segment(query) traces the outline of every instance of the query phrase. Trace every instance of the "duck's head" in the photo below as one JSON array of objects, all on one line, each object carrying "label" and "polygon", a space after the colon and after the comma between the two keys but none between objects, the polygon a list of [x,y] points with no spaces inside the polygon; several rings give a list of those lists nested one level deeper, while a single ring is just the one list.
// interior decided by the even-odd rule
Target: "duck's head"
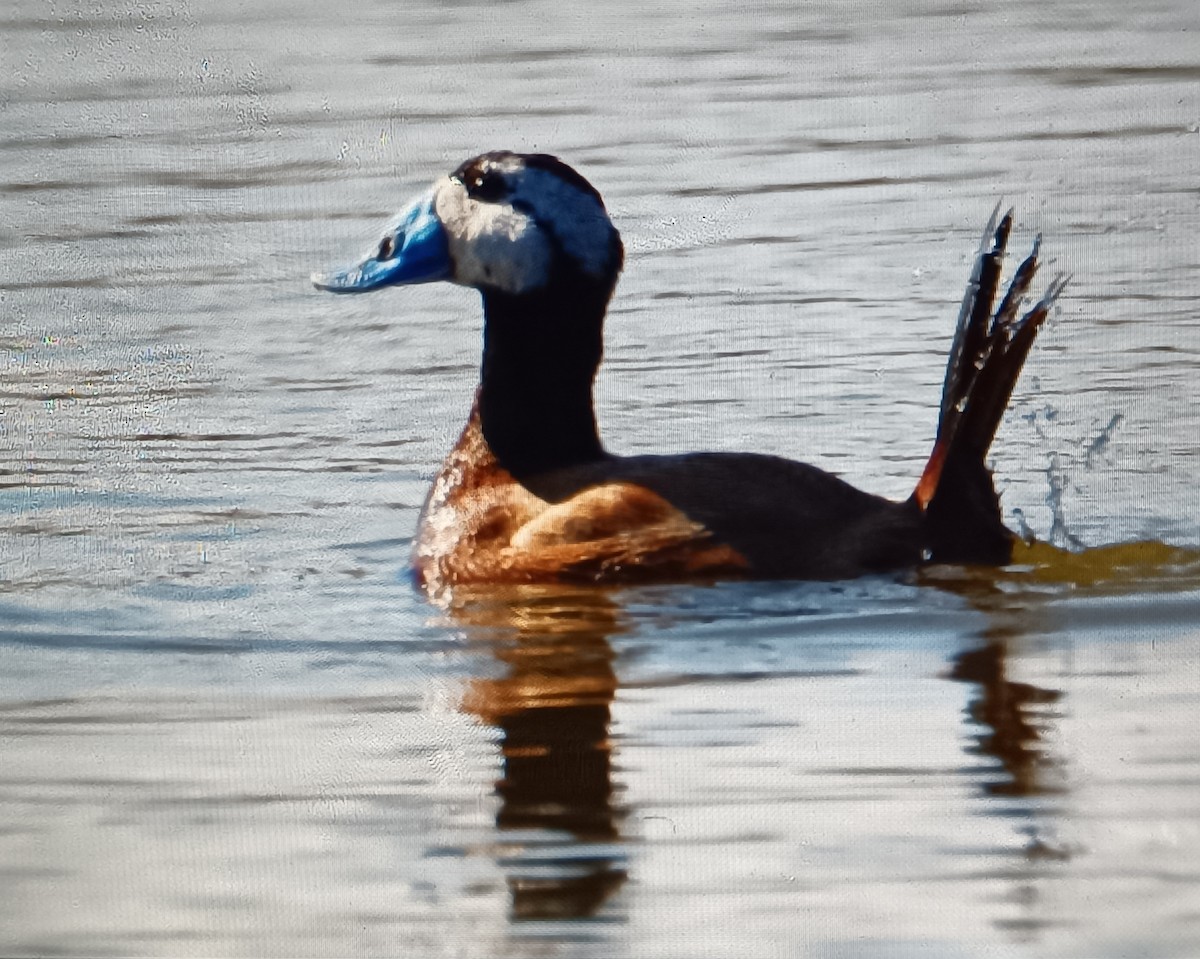
[{"label": "duck's head", "polygon": [[316,287],[335,292],[362,292],[392,285],[407,285],[444,280],[490,292],[519,296],[536,293],[564,282],[581,282],[610,294],[622,265],[624,249],[598,192],[583,176],[552,155],[488,152],[465,162],[450,175],[440,178],[426,193],[413,201],[387,225],[382,236],[358,264],[311,278]]}]

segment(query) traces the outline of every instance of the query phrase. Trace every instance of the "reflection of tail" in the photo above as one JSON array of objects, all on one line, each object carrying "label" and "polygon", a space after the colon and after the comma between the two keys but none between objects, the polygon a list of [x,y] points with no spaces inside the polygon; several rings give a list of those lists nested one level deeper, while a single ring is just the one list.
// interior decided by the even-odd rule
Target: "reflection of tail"
[{"label": "reflection of tail", "polygon": [[930,560],[944,562],[1007,563],[1011,556],[1013,536],[1002,524],[998,498],[985,460],[1027,355],[1041,325],[1066,282],[1056,278],[1043,297],[1027,314],[1017,315],[1038,266],[1039,239],[1014,275],[999,307],[992,311],[999,285],[1001,264],[1012,224],[1011,210],[997,224],[998,208],[987,225],[979,255],[964,298],[948,362],[935,446],[912,498],[923,511],[926,542]]},{"label": "reflection of tail", "polygon": [[969,713],[982,728],[972,735],[977,739],[979,752],[996,758],[1007,773],[1006,779],[985,781],[982,786],[988,794],[1030,796],[1051,791],[1052,785],[1043,781],[1048,770],[1054,764],[1042,741],[1047,728],[1052,727],[1055,713],[1047,707],[1060,699],[1061,692],[1011,680],[1007,670],[1008,647],[1003,638],[990,638],[984,647],[961,652],[956,658],[948,678],[978,684],[978,690],[971,698]]}]

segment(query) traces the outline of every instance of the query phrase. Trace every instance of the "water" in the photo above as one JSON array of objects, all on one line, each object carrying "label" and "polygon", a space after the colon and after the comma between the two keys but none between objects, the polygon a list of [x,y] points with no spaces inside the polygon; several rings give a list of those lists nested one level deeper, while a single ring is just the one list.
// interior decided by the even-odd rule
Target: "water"
[{"label": "water", "polygon": [[[1200,602],[1195,486],[1200,116],[1192,3],[803,5],[674,7],[619,3],[573,10],[545,3],[436,5],[189,2],[108,5],[20,0],[0,14],[0,808],[0,952],[59,955],[765,956],[770,955],[1188,955],[1200,950],[1200,744],[1194,731]],[[1002,574],[943,571],[897,580],[461,596],[435,608],[408,587],[404,566],[423,490],[464,419],[477,370],[480,328],[474,294],[439,286],[336,299],[308,289],[307,275],[354,255],[406,198],[474,152],[499,147],[560,153],[603,191],[630,253],[611,316],[597,404],[612,450],[750,449],[804,458],[884,495],[907,495],[931,443],[944,352],[978,232],[999,197],[1017,205],[1021,246],[1041,230],[1052,266],[1074,280],[1033,355],[993,454],[1009,522],[1076,554],[1035,549]]]}]

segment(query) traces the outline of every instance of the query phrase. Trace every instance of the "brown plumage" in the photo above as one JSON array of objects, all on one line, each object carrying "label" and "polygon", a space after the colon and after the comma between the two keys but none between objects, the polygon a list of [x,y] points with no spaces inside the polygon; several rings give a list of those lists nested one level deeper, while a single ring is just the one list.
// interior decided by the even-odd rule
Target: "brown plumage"
[{"label": "brown plumage", "polygon": [[[462,434],[433,484],[423,512],[412,560],[420,582],[431,589],[464,582],[516,583],[550,581],[645,581],[745,575],[751,568],[745,558],[648,486],[622,478],[619,473],[572,477],[569,472],[546,474],[536,486],[550,496],[548,484],[560,484],[571,492],[556,500],[542,498],[500,466],[484,438],[476,405]],[[621,463],[617,457],[604,462]]]}]

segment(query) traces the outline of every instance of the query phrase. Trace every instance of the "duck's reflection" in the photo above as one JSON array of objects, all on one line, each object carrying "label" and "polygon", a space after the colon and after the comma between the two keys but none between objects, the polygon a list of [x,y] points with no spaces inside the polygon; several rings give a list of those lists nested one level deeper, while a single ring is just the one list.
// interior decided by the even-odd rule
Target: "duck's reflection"
[{"label": "duck's reflection", "polygon": [[997,759],[1005,773],[1003,777],[987,782],[984,787],[990,795],[1031,796],[1050,791],[1047,773],[1055,765],[1042,746],[1043,732],[1051,717],[1044,707],[1059,700],[1061,692],[1009,679],[1007,674],[1010,637],[996,634],[1000,631],[988,629],[981,648],[965,651],[957,657],[950,673],[951,678],[976,684],[978,689],[969,706],[970,715],[979,724],[980,730],[976,737],[978,753]]},{"label": "duck's reflection", "polygon": [[1055,791],[1059,787],[1051,773],[1058,766],[1043,744],[1055,716],[1054,705],[1061,697],[1061,691],[1010,679],[1010,657],[1023,643],[1037,637],[1045,622],[1044,594],[1023,588],[1019,574],[987,569],[958,569],[922,576],[924,582],[960,596],[986,617],[978,645],[964,650],[955,657],[948,678],[976,685],[967,711],[978,727],[972,735],[974,753],[996,760],[1003,775],[985,780],[983,790],[990,796],[1028,797]]},{"label": "duck's reflection", "polygon": [[1019,941],[1034,942],[1045,920],[1042,890],[1047,878],[1043,861],[1069,859],[1069,852],[1056,837],[1055,811],[1036,798],[1061,789],[1059,765],[1045,744],[1057,714],[1055,704],[1061,699],[1061,691],[1011,679],[1012,662],[1019,657],[1022,646],[1044,629],[1045,604],[1036,591],[1021,590],[1003,570],[960,570],[949,575],[922,577],[928,583],[961,596],[987,617],[977,645],[964,650],[954,657],[948,678],[973,684],[966,712],[975,723],[969,734],[969,752],[996,761],[979,783],[984,794],[999,802],[989,808],[1006,819],[1023,839],[1023,865],[1009,873],[1012,902],[1020,904],[1020,917],[996,922]]},{"label": "duck's reflection", "polygon": [[502,732],[503,771],[495,789],[502,802],[496,818],[498,829],[512,834],[513,841],[502,860],[511,894],[513,918],[526,920],[580,918],[593,915],[627,878],[619,842],[620,811],[614,800],[609,723],[617,684],[609,636],[619,628],[616,605],[601,591],[523,588],[456,599],[448,611],[460,625],[469,624],[506,670],[500,678],[473,681],[463,707]]},{"label": "duck's reflection", "polygon": [[[1149,540],[1071,552],[1043,543],[1018,543],[1011,566],[1001,569],[930,569],[919,581],[957,594],[987,617],[980,645],[957,655],[949,677],[978,686],[968,711],[981,728],[975,739],[977,753],[996,759],[1006,775],[983,786],[988,795],[1015,797],[1042,796],[1063,791],[1062,766],[1044,745],[1056,717],[1061,691],[1009,679],[1010,659],[1044,634],[1052,600],[1085,589],[1100,595],[1119,595],[1127,591],[1194,589],[1200,569],[1200,554]],[[1029,849],[1032,856],[1054,855],[1053,850],[1035,842]]]},{"label": "duck's reflection", "polygon": [[1056,838],[1056,811],[1037,798],[1062,791],[1061,765],[1045,745],[1057,714],[1061,691],[1011,679],[1012,659],[1045,629],[1046,593],[1029,587],[1020,572],[997,570],[961,570],[955,575],[928,578],[929,582],[963,597],[986,617],[979,644],[956,655],[948,677],[975,685],[967,712],[976,725],[971,733],[972,753],[995,760],[1000,776],[991,771],[980,784],[985,795],[1004,802],[997,809],[1024,837],[1025,867],[1014,873],[1013,901],[1022,904],[1023,917],[1006,925],[1020,939],[1035,937],[1043,921],[1041,886],[1048,877],[1039,865],[1046,860],[1069,860],[1071,852]]}]

